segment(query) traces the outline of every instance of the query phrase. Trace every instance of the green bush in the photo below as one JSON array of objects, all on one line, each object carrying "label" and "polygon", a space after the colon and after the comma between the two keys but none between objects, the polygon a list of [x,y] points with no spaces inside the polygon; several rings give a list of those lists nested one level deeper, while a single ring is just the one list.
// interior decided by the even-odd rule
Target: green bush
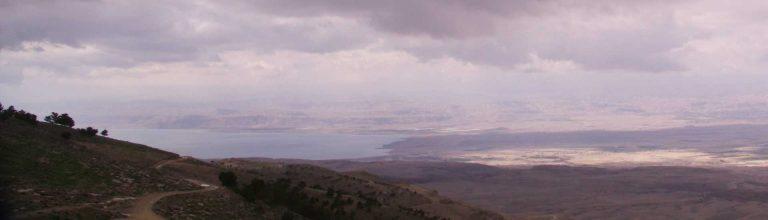
[{"label": "green bush", "polygon": [[230,171],[225,171],[227,172],[221,172],[219,175],[219,179],[222,185],[231,189],[236,189],[237,185],[237,177],[235,173]]},{"label": "green bush", "polygon": [[69,127],[72,128],[75,124],[74,120],[66,113],[60,115],[56,112],[52,112],[51,115],[45,116],[44,121],[51,123],[57,124]]},{"label": "green bush", "polygon": [[88,127],[84,129],[82,128],[77,129],[78,133],[82,135],[92,137],[97,135],[98,133],[98,129],[95,129],[91,127]]}]

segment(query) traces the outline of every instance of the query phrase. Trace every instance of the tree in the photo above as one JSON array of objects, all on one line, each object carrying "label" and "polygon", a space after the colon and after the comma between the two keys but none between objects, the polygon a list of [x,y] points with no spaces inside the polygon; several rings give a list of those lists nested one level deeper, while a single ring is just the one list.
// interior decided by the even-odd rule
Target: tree
[{"label": "tree", "polygon": [[80,128],[76,130],[82,135],[89,136],[91,136],[92,137],[97,135],[98,133],[98,129],[95,129],[91,127],[88,127],[84,129]]},{"label": "tree", "polygon": [[237,187],[237,177],[235,173],[230,171],[225,171],[227,172],[220,172],[219,177],[219,179],[222,185],[229,188],[233,189]]},{"label": "tree", "polygon": [[45,122],[51,123],[55,123],[56,119],[60,118],[59,117],[59,114],[55,112],[51,112],[51,115],[46,116],[44,119]]},{"label": "tree", "polygon": [[266,189],[266,182],[258,178],[253,178],[255,179],[252,179],[250,188],[252,188],[254,192],[257,196],[263,197],[265,193]]},{"label": "tree", "polygon": [[0,111],[0,121],[3,121],[8,119],[12,117],[16,114],[16,111],[14,106],[9,106],[8,108],[2,111]]},{"label": "tree", "polygon": [[0,103],[0,121],[4,121],[13,117],[22,121],[27,122],[33,125],[37,124],[37,116],[34,114],[27,112],[23,110],[15,110],[17,109],[13,106],[9,106],[7,109],[3,109],[2,105]]},{"label": "tree", "polygon": [[3,112],[6,112],[12,115],[16,113],[16,110],[14,106],[9,106],[8,109],[7,109]]},{"label": "tree", "polygon": [[108,136],[108,132],[105,128],[103,131],[102,129],[101,135],[104,136]]},{"label": "tree", "polygon": [[35,114],[29,113],[23,110],[21,110],[17,112],[12,116],[18,119],[34,125],[37,124],[37,117]]},{"label": "tree", "polygon": [[71,128],[72,127],[76,124],[75,123],[73,119],[66,113],[62,114],[61,114],[59,118],[54,122]]},{"label": "tree", "polygon": [[74,120],[66,113],[60,115],[56,112],[52,112],[51,115],[45,117],[44,121],[51,123],[57,124],[69,127],[73,127],[75,124]]}]

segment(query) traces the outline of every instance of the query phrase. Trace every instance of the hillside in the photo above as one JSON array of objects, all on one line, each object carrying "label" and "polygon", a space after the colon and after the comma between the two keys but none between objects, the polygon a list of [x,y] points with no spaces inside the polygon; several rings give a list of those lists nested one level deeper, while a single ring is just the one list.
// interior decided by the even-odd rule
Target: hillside
[{"label": "hillside", "polygon": [[500,215],[472,207],[456,201],[440,196],[437,191],[427,189],[407,184],[397,184],[385,181],[369,173],[361,172],[354,172],[340,173],[313,165],[301,164],[288,164],[256,161],[241,159],[226,159],[215,162],[222,166],[246,171],[253,178],[272,182],[284,180],[295,183],[291,190],[299,190],[303,192],[290,199],[297,200],[299,207],[309,204],[327,204],[335,213],[347,213],[340,216],[336,215],[333,219],[496,219],[502,219]]},{"label": "hillside", "polygon": [[[498,167],[475,164],[451,162],[390,161],[362,162],[340,160],[316,161],[286,160],[285,163],[309,163],[342,172],[354,171],[373,174],[385,181],[407,184],[438,190],[442,195],[490,210],[506,214],[509,218],[560,219],[767,219],[768,212],[768,174],[763,167],[722,167],[718,168],[694,167],[652,166],[617,168],[547,165],[527,167]],[[265,161],[265,159],[251,158],[255,161]]]},{"label": "hillside", "polygon": [[[43,211],[42,214],[59,213],[58,208],[63,211],[62,215],[66,216],[68,211],[77,210],[77,214],[96,217],[119,217],[120,213],[117,206],[125,205],[125,200],[152,192],[178,190],[191,190],[199,187],[180,178],[168,176],[158,170],[152,168],[155,163],[180,157],[175,154],[158,150],[150,147],[101,137],[86,137],[69,128],[45,123],[30,124],[12,118],[0,123],[0,166],[3,196],[7,211],[18,217],[33,217],[39,215],[33,211]],[[107,208],[93,208],[98,205],[88,205],[105,203],[109,203]],[[74,134],[70,139],[63,138],[62,133]]]},{"label": "hillside", "polygon": [[[2,218],[8,217],[18,219],[83,218],[88,219],[119,218],[149,219],[158,218],[185,219],[425,219],[501,219],[500,215],[468,206],[442,197],[433,192],[409,185],[395,185],[377,181],[374,176],[340,173],[310,165],[284,165],[276,163],[235,163],[235,160],[210,163],[145,146],[100,136],[84,135],[68,127],[40,122],[34,124],[14,118],[0,121],[0,189],[2,193]],[[223,172],[232,172],[239,179],[236,186],[224,187],[220,185],[219,176]],[[253,189],[254,178],[266,185],[257,193],[243,193]]]}]

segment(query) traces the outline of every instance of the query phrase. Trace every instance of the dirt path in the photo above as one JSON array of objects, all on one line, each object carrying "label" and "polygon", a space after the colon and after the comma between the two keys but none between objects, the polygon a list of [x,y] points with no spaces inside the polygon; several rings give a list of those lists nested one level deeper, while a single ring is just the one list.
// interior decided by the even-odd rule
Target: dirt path
[{"label": "dirt path", "polygon": [[182,157],[181,157],[173,159],[163,160],[158,162],[153,166],[154,168],[159,170],[160,169],[166,165],[172,163],[178,162],[184,160],[188,159],[191,157],[184,156]]},{"label": "dirt path", "polygon": [[[217,186],[209,184],[196,180],[190,179],[185,180],[206,188],[195,190],[162,192],[150,193],[137,198],[133,201],[133,206],[127,214],[129,219],[146,219],[150,220],[161,219],[165,219],[153,211],[153,206],[160,200],[169,196],[186,194],[207,192],[209,191],[218,190]],[[156,164],[154,168],[159,170],[168,164],[177,162],[190,158],[188,157],[181,157],[179,158],[161,161]]]},{"label": "dirt path", "polygon": [[[34,211],[17,215],[13,218],[26,218],[44,215],[50,213],[81,209],[91,206],[107,205],[114,202],[126,200],[134,200],[132,207],[127,214],[129,219],[165,219],[157,214],[151,208],[161,199],[169,196],[185,194],[198,193],[216,190],[220,187],[191,179],[186,179],[186,180],[205,188],[199,190],[179,191],[149,193],[137,198],[127,197],[121,197],[113,198],[107,201],[99,203],[85,203],[74,205],[53,207]],[[166,165],[188,159],[190,157],[181,157],[179,158],[171,159],[160,161],[153,166],[154,169],[161,169]]]},{"label": "dirt path", "polygon": [[[161,199],[169,196],[185,194],[198,193],[206,192],[211,191],[218,189],[218,187],[210,185],[203,189],[198,190],[184,191],[179,191],[163,192],[153,193],[147,194],[136,199],[134,202],[133,208],[126,214],[130,217],[127,219],[148,219],[146,220],[164,219],[163,217],[158,215],[153,211],[152,207]],[[197,181],[190,180],[189,181],[195,182]]]}]

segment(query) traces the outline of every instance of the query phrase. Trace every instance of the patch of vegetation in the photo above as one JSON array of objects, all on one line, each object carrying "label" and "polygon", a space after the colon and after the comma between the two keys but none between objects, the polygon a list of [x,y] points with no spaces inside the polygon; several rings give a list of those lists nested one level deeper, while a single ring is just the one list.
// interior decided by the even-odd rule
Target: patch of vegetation
[{"label": "patch of vegetation", "polygon": [[[328,201],[320,201],[320,199],[308,195],[306,188],[306,183],[300,182],[294,185],[290,179],[280,178],[274,181],[265,181],[255,177],[250,183],[237,187],[229,187],[234,191],[244,197],[247,201],[252,202],[259,200],[264,202],[271,206],[283,206],[294,212],[311,219],[354,219],[340,204],[348,204],[347,201],[351,202],[351,200],[342,200],[340,196],[335,198],[332,204]],[[282,215],[283,219],[293,219],[293,215],[289,213]],[[229,176],[231,172],[222,172],[220,176]],[[222,181],[222,185],[232,184],[231,183]]]},{"label": "patch of vegetation", "polygon": [[[308,187],[305,181],[296,182],[286,178],[278,178],[274,180],[264,180],[257,177],[252,179],[249,184],[231,186],[237,178],[233,172],[223,172],[219,174],[223,185],[242,196],[248,202],[255,202],[260,201],[274,207],[278,206],[288,208],[291,212],[283,215],[283,219],[294,219],[294,213],[310,219],[356,219],[362,216],[376,216],[378,212],[383,211],[384,204],[376,198],[377,193],[367,194],[360,192],[354,194],[330,187],[325,189],[318,186]],[[400,213],[420,219],[441,219],[440,217],[432,216],[421,209],[399,206],[389,208],[396,208]]]},{"label": "patch of vegetation", "polygon": [[14,106],[9,106],[8,109],[4,109],[4,108],[0,102],[0,121],[5,121],[11,118],[15,118],[21,121],[23,121],[30,124],[35,125],[37,124],[37,117],[35,114],[29,113],[23,110],[16,110]]},{"label": "patch of vegetation", "polygon": [[[82,158],[82,156],[75,155],[81,152],[64,149],[61,147],[68,147],[68,143],[57,140],[53,140],[30,130],[29,132],[18,132],[16,136],[4,135],[4,138],[0,138],[0,158],[3,162],[0,165],[0,169],[4,176],[14,176],[20,179],[35,179],[40,181],[36,183],[56,188],[61,187],[87,188],[96,187],[103,187],[109,184],[110,179],[105,176],[98,173],[97,170],[87,167],[77,158]],[[9,123],[18,124],[18,121],[7,121],[3,123]],[[16,126],[7,124],[4,126]]]},{"label": "patch of vegetation", "polygon": [[45,120],[55,123],[38,123],[35,116],[22,110],[18,110],[13,106],[5,108],[0,104],[0,155],[0,189],[8,186],[41,189],[57,189],[51,191],[64,194],[70,190],[97,192],[112,192],[111,186],[124,183],[125,179],[117,179],[115,177],[128,178],[132,181],[149,178],[145,176],[131,176],[138,170],[151,166],[158,161],[178,156],[177,155],[141,145],[106,138],[94,137],[97,133],[97,129],[89,128],[76,130],[68,127],[74,124],[74,120],[66,114],[60,114],[53,113]]},{"label": "patch of vegetation", "polygon": [[88,127],[84,129],[83,128],[79,128],[77,129],[78,133],[85,136],[92,137],[96,136],[98,133],[98,129],[95,129],[91,127]]},{"label": "patch of vegetation", "polygon": [[70,127],[70,128],[74,126],[75,124],[74,119],[73,119],[66,113],[60,115],[56,112],[52,112],[51,115],[45,117],[44,120],[46,122],[60,125]]},{"label": "patch of vegetation", "polygon": [[228,171],[224,172],[221,172],[219,175],[219,179],[223,186],[233,189],[237,187],[237,177],[234,172]]}]

